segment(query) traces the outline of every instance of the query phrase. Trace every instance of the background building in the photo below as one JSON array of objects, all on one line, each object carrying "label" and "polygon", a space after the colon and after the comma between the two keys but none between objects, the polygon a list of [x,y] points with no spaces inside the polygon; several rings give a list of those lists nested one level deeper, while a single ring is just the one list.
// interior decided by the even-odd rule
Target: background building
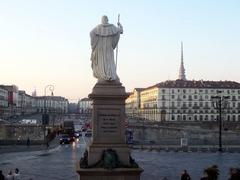
[{"label": "background building", "polygon": [[140,108],[141,103],[140,100],[140,92],[144,89],[142,88],[135,88],[132,93],[129,93],[129,96],[127,100],[126,101],[126,108],[129,109],[135,109],[135,110]]},{"label": "background building", "polygon": [[18,90],[18,87],[15,85],[0,85],[0,118],[5,119],[14,118],[21,115],[28,115],[36,113],[43,113],[46,108],[46,112],[63,114],[68,112],[68,101],[66,98],[59,96],[36,96],[36,91],[34,92],[32,96],[27,94],[24,90]]},{"label": "background building", "polygon": [[[138,116],[149,119],[161,121],[215,121],[218,117],[218,113],[216,109],[214,109],[211,99],[212,96],[220,95],[221,96],[229,96],[227,108],[223,111],[224,119],[227,121],[240,121],[240,84],[236,82],[228,81],[192,81],[177,80],[173,81],[168,81],[162,82],[153,86],[146,88],[140,92],[139,101],[141,102],[139,109],[134,108],[129,108],[130,106],[126,105],[126,111],[128,115],[133,116]],[[126,104],[131,103],[129,98],[126,102]],[[130,113],[134,112],[134,114]]]},{"label": "background building", "polygon": [[5,117],[6,112],[5,112],[8,106],[8,91],[3,88],[0,87],[0,119]]},{"label": "background building", "polygon": [[36,102],[37,112],[41,112],[42,113],[46,110],[47,113],[67,113],[68,111],[68,105],[69,103],[67,99],[63,97],[59,96],[37,96],[36,98],[35,96]]},{"label": "background building", "polygon": [[205,81],[201,80],[197,81],[193,80],[187,80],[186,78],[184,65],[183,60],[183,46],[181,42],[181,62],[179,71],[179,75],[177,80],[171,80],[159,83],[155,85],[143,89],[135,88],[126,101],[126,112],[128,116],[139,117],[152,120],[163,121],[216,121],[218,118],[218,112],[213,106],[211,98],[213,96],[227,96],[229,97],[226,108],[223,112],[223,119],[227,121],[240,121],[240,84],[236,82],[230,81]]},{"label": "background building", "polygon": [[18,87],[15,85],[0,85],[0,88],[7,90],[8,94],[8,107],[4,110],[5,116],[5,117],[14,116],[17,114],[18,98]]},{"label": "background building", "polygon": [[91,100],[88,98],[84,98],[78,101],[79,113],[82,114],[91,114],[92,112],[92,107],[93,109],[92,104],[92,100]]}]

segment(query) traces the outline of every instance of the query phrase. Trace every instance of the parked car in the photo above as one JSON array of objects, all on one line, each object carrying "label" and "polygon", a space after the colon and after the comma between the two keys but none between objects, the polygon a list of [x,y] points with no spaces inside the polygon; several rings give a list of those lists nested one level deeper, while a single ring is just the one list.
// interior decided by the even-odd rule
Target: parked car
[{"label": "parked car", "polygon": [[59,143],[62,144],[70,144],[72,142],[72,138],[67,134],[64,134],[60,135]]},{"label": "parked car", "polygon": [[91,137],[92,135],[92,131],[91,130],[87,130],[85,133],[85,137]]}]

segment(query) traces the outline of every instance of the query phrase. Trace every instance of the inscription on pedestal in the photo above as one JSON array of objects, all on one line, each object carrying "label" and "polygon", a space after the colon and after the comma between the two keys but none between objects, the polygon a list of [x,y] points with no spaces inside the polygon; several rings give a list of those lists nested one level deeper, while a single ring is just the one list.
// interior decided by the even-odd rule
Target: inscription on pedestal
[{"label": "inscription on pedestal", "polygon": [[103,110],[103,109],[98,111],[98,118],[99,122],[98,125],[99,125],[98,129],[101,135],[102,134],[112,134],[110,135],[117,134],[119,132],[120,110]]}]

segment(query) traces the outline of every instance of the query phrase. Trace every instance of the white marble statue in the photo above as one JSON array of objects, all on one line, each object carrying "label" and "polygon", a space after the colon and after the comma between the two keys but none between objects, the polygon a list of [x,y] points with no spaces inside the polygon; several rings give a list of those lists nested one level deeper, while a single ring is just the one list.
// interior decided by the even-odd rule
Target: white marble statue
[{"label": "white marble statue", "polygon": [[118,27],[112,24],[108,24],[108,17],[103,15],[102,19],[102,23],[98,25],[92,30],[90,34],[91,40],[91,44],[92,52],[91,57],[93,73],[94,77],[95,77],[100,81],[111,81],[118,80],[118,77],[116,73],[116,67],[114,59],[114,50],[116,47],[118,43],[120,36],[123,32],[122,24],[118,23]]}]

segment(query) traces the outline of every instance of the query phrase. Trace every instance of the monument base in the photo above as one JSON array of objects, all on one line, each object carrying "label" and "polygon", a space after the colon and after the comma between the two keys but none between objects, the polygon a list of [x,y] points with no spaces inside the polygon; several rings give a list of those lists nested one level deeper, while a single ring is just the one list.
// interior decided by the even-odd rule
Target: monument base
[{"label": "monument base", "polygon": [[125,142],[125,100],[128,96],[125,91],[125,89],[120,82],[116,81],[117,82],[110,82],[104,81],[106,82],[98,82],[94,87],[92,92],[89,96],[93,101],[93,112],[92,121],[93,135],[92,142],[88,148],[88,165],[93,165],[97,163],[101,158],[103,151],[109,149],[115,150],[121,163],[125,165],[129,165],[130,158],[129,160],[130,152],[129,148]]},{"label": "monument base", "polygon": [[91,94],[89,94],[89,98],[93,100],[92,127],[93,131],[92,140],[91,144],[87,148],[77,167],[77,172],[80,176],[80,180],[140,180],[140,175],[143,170],[139,167],[135,161],[131,156],[130,150],[128,146],[125,141],[125,101],[128,96],[125,89],[119,81],[110,82],[106,81],[102,81],[104,82],[99,82],[95,85]]},{"label": "monument base", "polygon": [[102,158],[102,154],[104,150],[111,149],[115,150],[118,156],[118,157],[124,165],[130,165],[130,158],[129,160],[130,152],[129,147],[125,144],[92,144],[87,148],[90,156],[88,158],[88,164],[91,165],[95,164]]},{"label": "monument base", "polygon": [[80,180],[140,180],[140,175],[143,171],[143,169],[139,168],[118,168],[111,170],[106,169],[102,168],[80,168],[78,162],[77,169],[77,173],[79,174],[80,178]]}]

